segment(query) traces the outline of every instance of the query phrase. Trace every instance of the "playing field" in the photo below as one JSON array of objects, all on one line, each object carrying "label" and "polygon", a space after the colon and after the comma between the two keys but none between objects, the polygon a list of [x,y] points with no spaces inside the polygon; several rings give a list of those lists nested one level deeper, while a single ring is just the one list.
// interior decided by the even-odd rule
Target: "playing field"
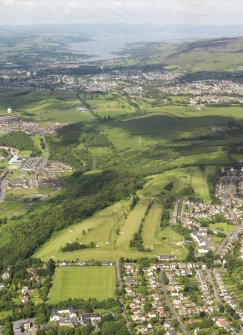
[{"label": "playing field", "polygon": [[89,267],[73,267],[57,268],[54,276],[53,285],[49,294],[49,302],[53,304],[57,303],[61,301],[65,301],[71,298],[84,298],[82,299],[95,298],[101,300],[107,299],[115,296],[115,267],[99,267],[91,266]]}]

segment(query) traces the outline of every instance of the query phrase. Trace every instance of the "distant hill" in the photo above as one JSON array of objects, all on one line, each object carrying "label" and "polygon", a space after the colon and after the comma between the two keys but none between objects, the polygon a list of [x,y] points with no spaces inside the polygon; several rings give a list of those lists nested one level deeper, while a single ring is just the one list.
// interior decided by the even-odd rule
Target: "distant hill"
[{"label": "distant hill", "polygon": [[195,72],[206,71],[206,72],[215,71],[228,71],[232,72],[239,71],[243,71],[243,37],[236,37],[234,38],[220,38],[207,40],[203,40],[189,43],[185,43],[179,46],[176,52],[167,57],[166,62],[167,65],[174,66],[178,68],[178,69]]},{"label": "distant hill", "polygon": [[177,25],[168,25],[161,27],[164,32],[170,35],[179,35],[187,37],[189,36],[200,37],[208,38],[209,37],[226,37],[243,36],[243,25],[223,25],[219,26],[215,25],[207,25],[183,24],[179,24]]},{"label": "distant hill", "polygon": [[161,33],[161,39],[171,39],[182,38],[180,39],[197,38],[224,37],[243,36],[243,25],[227,25],[223,26],[205,25],[177,24],[169,25],[160,25],[152,23],[146,23],[142,24],[138,23],[130,24],[123,23],[111,24],[106,24],[102,23],[92,24],[81,23],[79,24],[62,25],[58,24],[22,26],[1,26],[1,33],[8,32],[37,33],[74,33],[97,34],[118,34],[122,33],[126,34],[131,33]]}]

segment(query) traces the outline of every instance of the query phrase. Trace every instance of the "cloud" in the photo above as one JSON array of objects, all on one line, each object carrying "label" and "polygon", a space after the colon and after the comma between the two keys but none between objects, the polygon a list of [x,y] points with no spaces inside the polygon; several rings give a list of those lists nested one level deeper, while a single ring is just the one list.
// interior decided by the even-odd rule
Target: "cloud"
[{"label": "cloud", "polygon": [[242,0],[150,0],[91,0],[87,1],[81,0],[73,0],[69,1],[65,0],[0,0],[0,20],[1,24],[7,24],[11,21],[15,23],[61,23],[84,22],[140,22],[173,23],[193,23],[210,24],[241,23],[241,19],[243,15],[243,7]]}]

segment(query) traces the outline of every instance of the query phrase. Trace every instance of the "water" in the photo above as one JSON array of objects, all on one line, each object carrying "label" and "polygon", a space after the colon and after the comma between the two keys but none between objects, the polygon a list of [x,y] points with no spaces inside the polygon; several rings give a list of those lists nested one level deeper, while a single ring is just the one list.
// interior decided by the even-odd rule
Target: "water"
[{"label": "water", "polygon": [[114,53],[123,50],[128,44],[140,43],[153,42],[161,42],[165,40],[165,36],[161,33],[133,33],[131,34],[104,34],[99,36],[95,36],[93,41],[76,43],[72,43],[71,46],[72,51],[94,56],[90,58],[89,57],[88,61],[94,61],[107,60],[122,57]]}]

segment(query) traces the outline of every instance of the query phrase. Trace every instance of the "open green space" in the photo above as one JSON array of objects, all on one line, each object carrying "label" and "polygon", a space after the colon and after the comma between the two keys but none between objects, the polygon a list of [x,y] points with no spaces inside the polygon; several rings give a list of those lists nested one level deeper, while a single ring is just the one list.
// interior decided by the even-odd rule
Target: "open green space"
[{"label": "open green space", "polygon": [[114,226],[116,226],[120,219],[127,210],[129,202],[125,201],[121,201],[116,204],[96,213],[96,214],[89,218],[79,223],[75,224],[56,233],[35,255],[35,257],[46,259],[50,256],[54,258],[60,259],[68,257],[67,253],[63,254],[60,250],[66,243],[71,242],[79,241],[88,243],[93,242],[100,246],[107,246],[108,248],[107,242],[111,244],[110,246],[113,248],[114,234]]},{"label": "open green space", "polygon": [[207,182],[209,175],[214,173],[214,168],[209,167],[202,171],[196,167],[189,167],[191,168],[176,169],[170,170],[160,174],[148,177],[147,178],[148,182],[146,183],[143,189],[139,192],[142,196],[149,197],[153,197],[158,196],[167,184],[173,183],[173,187],[171,193],[175,196],[182,193],[185,188],[192,187],[195,193],[195,195],[202,199],[205,202],[210,202],[211,200],[210,198],[208,182]]},{"label": "open green space", "polygon": [[80,100],[75,93],[61,91],[59,92],[55,92],[48,94],[44,94],[32,92],[26,92],[22,94],[15,94],[9,93],[0,98],[0,113],[5,114],[8,107],[12,107],[14,114],[31,121],[58,123],[76,123],[76,122],[93,120],[94,118],[89,111],[81,112],[78,108],[81,104]]},{"label": "open green space", "polygon": [[113,298],[115,295],[115,281],[116,283],[115,268],[113,267],[95,267],[92,266],[88,267],[73,267],[57,268],[55,272],[53,281],[53,285],[49,294],[49,302],[52,304],[67,300],[70,298],[80,298],[84,299],[95,298],[99,300],[103,300],[109,298]]},{"label": "open green space", "polygon": [[116,117],[120,115],[125,115],[134,112],[134,109],[129,102],[129,100],[125,98],[109,98],[105,99],[98,99],[86,100],[86,102],[98,116],[103,117],[109,116],[112,117]]},{"label": "open green space", "polygon": [[180,259],[184,259],[187,255],[187,251],[183,244],[183,237],[178,234],[168,227],[162,230],[160,226],[161,221],[162,207],[160,203],[153,205],[150,210],[145,220],[142,233],[142,237],[144,242],[144,246],[151,249],[155,253],[159,255],[173,255]]},{"label": "open green space", "polygon": [[[148,182],[145,187],[139,194],[140,200],[132,211],[129,209],[130,201],[121,201],[96,213],[89,218],[79,223],[75,224],[56,233],[33,255],[46,261],[50,257],[60,260],[64,259],[73,260],[77,258],[83,260],[96,259],[115,260],[125,256],[136,257],[154,257],[160,254],[172,254],[181,259],[185,258],[187,251],[181,243],[184,239],[172,230],[163,230],[160,226],[162,208],[161,204],[157,203],[152,206],[145,221],[143,234],[145,245],[149,247],[153,246],[152,251],[148,253],[135,251],[130,249],[129,244],[135,234],[138,230],[152,197],[157,197],[165,185],[170,181],[169,172],[164,175],[155,177],[153,180]],[[78,250],[64,253],[60,250],[68,243],[72,243],[77,242],[85,244],[95,243],[96,248]],[[177,185],[177,180],[173,179],[175,183],[175,189],[187,187],[188,181],[180,186]],[[185,175],[185,170],[181,177],[179,171],[178,183],[180,184],[180,176],[184,181]],[[188,178],[190,181],[190,174]]]},{"label": "open green space", "polygon": [[0,218],[8,217],[12,217],[13,216],[23,214],[26,212],[27,206],[24,202],[11,202],[7,201],[5,202],[0,204]]},{"label": "open green space", "polygon": [[229,234],[234,231],[237,227],[234,225],[230,224],[226,222],[216,222],[218,223],[210,224],[209,223],[209,228],[217,231],[222,232],[228,235]]}]

